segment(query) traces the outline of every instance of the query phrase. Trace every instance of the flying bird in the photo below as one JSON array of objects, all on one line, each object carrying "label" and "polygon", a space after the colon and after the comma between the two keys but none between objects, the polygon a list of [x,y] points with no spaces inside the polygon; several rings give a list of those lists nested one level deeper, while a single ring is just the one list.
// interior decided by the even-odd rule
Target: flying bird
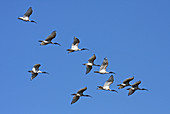
[{"label": "flying bird", "polygon": [[132,86],[128,83],[134,79],[134,77],[130,77],[132,78],[125,79],[123,82],[123,84],[120,84],[116,85],[120,87],[117,89],[121,89],[127,86]]},{"label": "flying bird", "polygon": [[38,41],[42,43],[40,45],[55,44],[56,44],[60,46],[62,46],[58,43],[52,43],[54,42],[50,41],[56,37],[56,31],[54,31],[43,41],[40,40]]},{"label": "flying bird", "polygon": [[39,67],[42,65],[38,64],[35,64],[32,69],[31,71],[27,71],[32,73],[31,81],[32,80],[40,73],[44,73],[49,74],[47,72],[43,72],[39,70]]},{"label": "flying bird", "polygon": [[136,90],[144,90],[149,91],[147,89],[143,88],[139,88],[138,86],[141,82],[142,81],[138,81],[131,86],[133,87],[126,89],[129,90],[128,96],[133,94]]},{"label": "flying bird", "polygon": [[111,83],[112,84],[114,80],[113,75],[111,75],[108,80],[104,83],[104,86],[98,86],[98,90],[107,90],[117,92],[116,90],[111,90],[110,87]]},{"label": "flying bird", "polygon": [[80,40],[78,38],[74,37],[74,41],[73,41],[71,49],[67,49],[68,53],[70,53],[76,51],[89,50],[86,48],[79,49],[78,46],[80,42]]},{"label": "flying bird", "polygon": [[71,95],[74,95],[74,96],[71,103],[72,104],[78,101],[78,100],[81,96],[92,97],[89,95],[84,95],[83,92],[87,90],[87,87],[81,89],[75,94],[75,93]]},{"label": "flying bird", "polygon": [[91,70],[93,65],[94,66],[101,66],[99,65],[94,64],[94,60],[96,59],[95,53],[88,61],[88,63],[82,65],[86,65],[86,74],[88,74]]},{"label": "flying bird", "polygon": [[104,60],[101,66],[100,65],[100,70],[98,71],[94,71],[94,73],[106,74],[111,73],[116,74],[113,72],[107,72],[106,69],[108,65],[108,59],[106,58],[104,58]]},{"label": "flying bird", "polygon": [[29,18],[33,11],[31,6],[24,15],[23,17],[18,17],[18,19],[28,22],[32,22],[36,23],[34,20],[30,20]]}]

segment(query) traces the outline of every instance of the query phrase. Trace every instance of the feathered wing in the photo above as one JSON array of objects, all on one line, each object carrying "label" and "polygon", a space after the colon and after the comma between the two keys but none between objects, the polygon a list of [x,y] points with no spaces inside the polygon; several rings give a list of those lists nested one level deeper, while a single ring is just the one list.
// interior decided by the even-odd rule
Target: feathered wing
[{"label": "feathered wing", "polygon": [[32,80],[39,74],[37,73],[32,73],[31,81]]},{"label": "feathered wing", "polygon": [[75,94],[71,103],[72,104],[76,102],[77,102],[80,97],[76,95]]},{"label": "feathered wing", "polygon": [[112,74],[106,82],[105,82],[104,86],[109,86],[113,83],[114,79]]},{"label": "feathered wing", "polygon": [[141,82],[142,81],[138,81],[131,86],[133,87],[137,87]]},{"label": "feathered wing", "polygon": [[25,17],[29,17],[32,13],[33,11],[31,6],[24,15]]},{"label": "feathered wing", "polygon": [[95,53],[88,61],[89,63],[93,63],[96,58]]},{"label": "feathered wing", "polygon": [[86,89],[87,91],[87,87],[81,89],[76,93],[82,94]]},{"label": "feathered wing", "polygon": [[56,31],[54,31],[44,40],[49,41],[53,40],[52,39],[56,37]]},{"label": "feathered wing", "polygon": [[38,71],[40,66],[42,66],[40,64],[36,64],[34,65],[32,70],[34,71],[32,72]]},{"label": "feathered wing", "polygon": [[104,58],[104,60],[100,68],[100,70],[106,69],[108,65],[108,59],[106,58]]},{"label": "feathered wing", "polygon": [[78,46],[80,42],[80,40],[78,38],[74,37],[74,40],[72,44],[72,49],[77,48],[78,48]]},{"label": "feathered wing", "polygon": [[133,94],[133,93],[136,91],[131,89],[133,88],[129,89],[129,91],[128,96]]},{"label": "feathered wing", "polygon": [[93,66],[86,66],[86,74],[87,74],[91,71],[92,67]]},{"label": "feathered wing", "polygon": [[128,83],[134,79],[134,77],[132,77],[127,79],[126,79],[122,82],[124,83]]}]

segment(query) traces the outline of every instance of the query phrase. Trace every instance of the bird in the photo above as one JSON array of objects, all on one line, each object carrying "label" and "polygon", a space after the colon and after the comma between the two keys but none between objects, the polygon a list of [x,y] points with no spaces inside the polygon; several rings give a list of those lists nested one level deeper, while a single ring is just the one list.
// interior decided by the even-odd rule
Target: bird
[{"label": "bird", "polygon": [[30,20],[29,18],[33,11],[31,6],[24,15],[23,17],[19,17],[17,18],[26,22],[29,22],[38,23],[33,20]]},{"label": "bird", "polygon": [[100,90],[104,90],[113,91],[119,93],[115,90],[111,90],[110,87],[110,85],[113,83],[114,79],[113,75],[111,75],[108,80],[104,83],[104,86],[98,86],[98,88],[96,89]]},{"label": "bird", "polygon": [[128,83],[134,79],[134,77],[130,77],[132,78],[125,79],[123,82],[123,84],[120,84],[116,85],[120,87],[117,89],[121,89],[127,86],[132,86]]},{"label": "bird", "polygon": [[75,94],[76,93],[70,95],[74,95],[74,96],[71,103],[72,104],[78,101],[81,96],[90,97],[92,96],[88,95],[84,95],[83,92],[87,90],[87,87],[81,89]]},{"label": "bird", "polygon": [[144,90],[149,91],[147,89],[143,88],[139,88],[138,86],[141,82],[142,81],[138,81],[131,86],[133,87],[126,89],[129,90],[128,96],[133,94],[136,90]]},{"label": "bird", "polygon": [[85,48],[79,49],[78,46],[80,42],[80,40],[76,37],[74,37],[74,41],[73,41],[71,49],[67,49],[68,53],[70,53],[76,51],[88,50],[90,49]]},{"label": "bird", "polygon": [[39,67],[42,65],[38,64],[35,64],[32,69],[31,71],[27,71],[32,73],[31,81],[32,80],[40,73],[44,73],[48,74],[48,72],[43,72],[39,70]]},{"label": "bird", "polygon": [[115,72],[107,72],[106,69],[108,65],[108,59],[105,57],[103,62],[101,66],[100,65],[100,70],[98,71],[94,71],[94,73],[107,74],[111,73],[115,74]]},{"label": "bird", "polygon": [[58,43],[54,43],[50,41],[56,37],[56,31],[54,31],[43,41],[40,40],[38,41],[42,43],[40,45],[55,44],[56,44],[60,46],[62,46]]},{"label": "bird", "polygon": [[91,70],[93,65],[94,66],[101,66],[99,65],[94,64],[94,60],[96,59],[96,55],[94,53],[93,56],[87,61],[89,62],[82,65],[86,65],[86,74],[88,74]]}]

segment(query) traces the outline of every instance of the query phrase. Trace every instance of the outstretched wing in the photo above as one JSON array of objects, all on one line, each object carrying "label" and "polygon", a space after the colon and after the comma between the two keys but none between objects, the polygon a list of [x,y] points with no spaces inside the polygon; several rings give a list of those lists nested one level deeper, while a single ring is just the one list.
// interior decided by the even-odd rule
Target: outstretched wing
[{"label": "outstretched wing", "polygon": [[35,64],[34,67],[36,69],[40,69],[38,68],[42,65],[38,64]]},{"label": "outstretched wing", "polygon": [[44,40],[49,41],[53,40],[52,39],[56,37],[56,31],[54,31]]},{"label": "outstretched wing", "polygon": [[80,42],[78,38],[74,37],[74,40],[72,44],[72,49],[77,49]]},{"label": "outstretched wing", "polygon": [[32,13],[33,11],[31,6],[24,15],[25,17],[29,17]]},{"label": "outstretched wing", "polygon": [[82,94],[87,88],[88,87],[86,87],[81,89],[76,93]]},{"label": "outstretched wing", "polygon": [[31,81],[32,80],[39,74],[37,73],[32,73]]},{"label": "outstretched wing", "polygon": [[93,63],[96,58],[95,53],[88,61],[89,63]]},{"label": "outstretched wing", "polygon": [[71,103],[72,104],[76,102],[77,102],[80,97],[76,95],[75,94]]},{"label": "outstretched wing", "polygon": [[88,66],[87,64],[86,69],[86,74],[87,74],[91,71],[92,67],[93,66]]},{"label": "outstretched wing", "polygon": [[104,58],[104,60],[100,68],[100,70],[106,69],[108,65],[108,59],[106,58]]},{"label": "outstretched wing", "polygon": [[138,81],[131,86],[133,87],[138,87],[138,86],[141,82],[142,81]]},{"label": "outstretched wing", "polygon": [[106,82],[105,82],[104,86],[109,86],[113,83],[114,79],[112,74]]},{"label": "outstretched wing", "polygon": [[133,94],[135,91],[135,90],[131,88],[130,90],[129,88],[129,91],[128,96]]},{"label": "outstretched wing", "polygon": [[126,79],[122,82],[124,83],[128,83],[134,79],[134,77],[132,77],[127,79]]},{"label": "outstretched wing", "polygon": [[39,69],[39,67],[42,65],[38,64],[35,64],[32,69],[32,70],[35,74]]}]

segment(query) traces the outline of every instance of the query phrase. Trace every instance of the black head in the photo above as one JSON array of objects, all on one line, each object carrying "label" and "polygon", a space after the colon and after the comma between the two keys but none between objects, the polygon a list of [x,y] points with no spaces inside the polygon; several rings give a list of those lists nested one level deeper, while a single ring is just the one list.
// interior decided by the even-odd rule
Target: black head
[{"label": "black head", "polygon": [[50,74],[47,72],[43,72],[41,73]]},{"label": "black head", "polygon": [[88,50],[90,49],[84,48],[80,49],[83,50]]},{"label": "black head", "polygon": [[110,73],[117,74],[114,72],[108,72]]},{"label": "black head", "polygon": [[87,95],[82,95],[87,97],[91,97],[93,96]]},{"label": "black head", "polygon": [[93,66],[101,66],[99,65],[93,64],[95,65]]},{"label": "black head", "polygon": [[115,90],[110,90],[117,93],[119,93]]},{"label": "black head", "polygon": [[148,91],[148,89],[143,88],[139,90],[144,90]]},{"label": "black head", "polygon": [[62,45],[58,43],[54,43],[52,44],[56,44],[60,46]]},{"label": "black head", "polygon": [[29,21],[37,24],[38,23],[33,20]]}]

